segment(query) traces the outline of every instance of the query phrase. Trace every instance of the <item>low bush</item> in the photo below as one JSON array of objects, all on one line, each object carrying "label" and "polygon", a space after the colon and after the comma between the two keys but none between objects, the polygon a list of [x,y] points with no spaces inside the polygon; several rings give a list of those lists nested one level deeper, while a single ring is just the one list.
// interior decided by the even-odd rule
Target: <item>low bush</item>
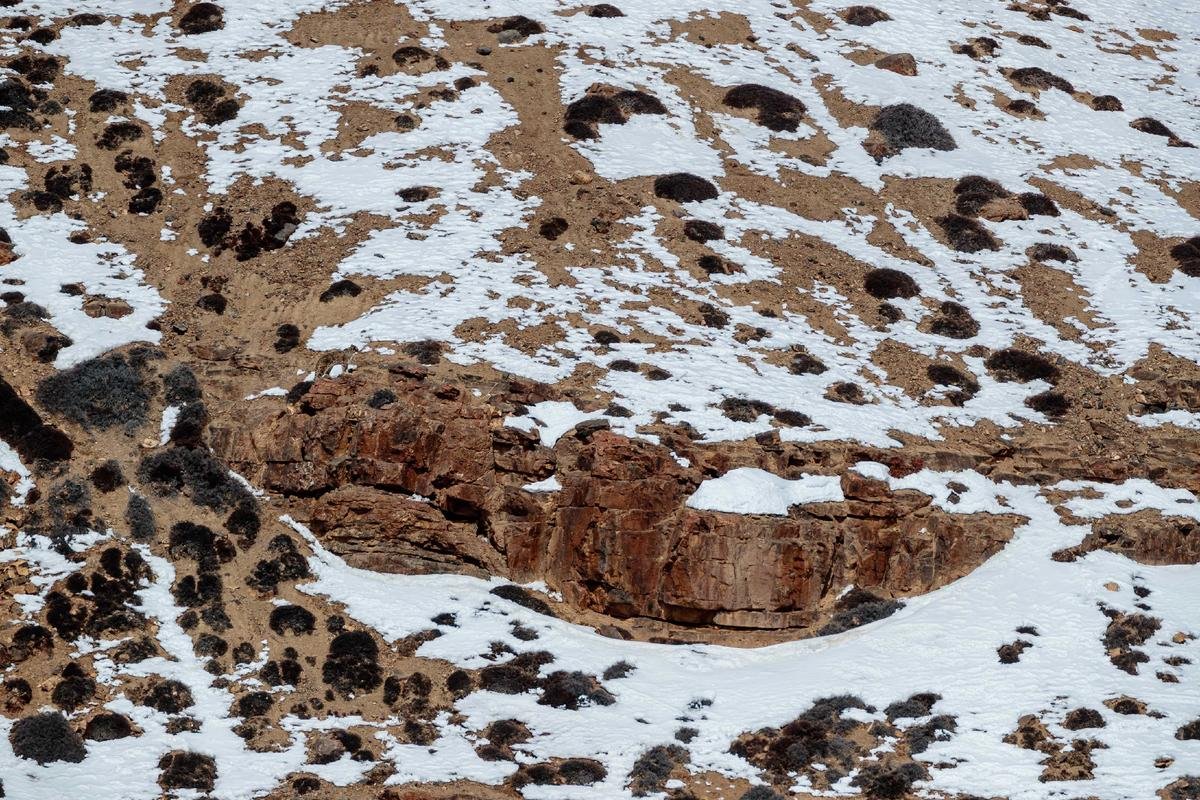
[{"label": "low bush", "polygon": [[554,611],[547,603],[525,588],[514,584],[505,584],[491,589],[490,594],[509,601],[542,615],[554,617]]},{"label": "low bush", "polygon": [[943,151],[955,150],[957,146],[952,136],[937,118],[928,112],[911,104],[902,103],[882,107],[870,127],[880,133],[891,147],[898,150],[909,148],[930,148]]},{"label": "low bush", "polygon": [[920,292],[919,287],[913,278],[906,273],[895,269],[887,268],[877,268],[868,272],[864,279],[864,288],[871,295],[879,299],[910,298],[918,296]]},{"label": "low bush", "polygon": [[1063,263],[1078,261],[1078,257],[1071,248],[1061,245],[1049,243],[1039,243],[1030,247],[1026,254],[1035,261],[1053,261]]},{"label": "low bush", "polygon": [[130,530],[130,535],[135,541],[148,542],[154,539],[157,531],[154,513],[146,498],[138,494],[130,494],[125,513],[125,520]]},{"label": "low bush", "polygon": [[1019,195],[1018,198],[1023,208],[1031,215],[1035,215],[1052,216],[1056,217],[1060,215],[1057,205],[1050,198],[1043,194],[1035,192],[1027,192]]},{"label": "low bush", "polygon": [[1106,722],[1100,712],[1089,708],[1082,707],[1074,709],[1066,714],[1062,724],[1064,728],[1074,731],[1083,729],[1102,728],[1106,726]]},{"label": "low bush", "polygon": [[1094,110],[1101,111],[1114,111],[1118,112],[1124,110],[1123,105],[1118,97],[1111,95],[1100,95],[1092,98],[1091,105]]},{"label": "low bush", "polygon": [[161,679],[153,684],[141,699],[140,704],[166,714],[177,714],[194,705],[194,700],[191,690],[185,684],[173,679]]},{"label": "low bush", "polygon": [[975,220],[958,214],[949,214],[936,220],[952,247],[959,252],[972,253],[988,250],[995,251],[1001,249],[998,241],[982,224]]},{"label": "low bush", "polygon": [[573,710],[589,705],[611,706],[615,701],[615,697],[598,682],[594,676],[581,672],[560,670],[550,674],[542,682],[543,693],[538,700],[538,704]]},{"label": "low bush", "polygon": [[269,618],[269,627],[276,633],[282,636],[286,633],[297,635],[311,634],[315,629],[315,617],[310,611],[300,606],[292,605],[276,606],[272,611]]},{"label": "low bush", "polygon": [[836,634],[889,617],[905,606],[902,601],[878,599],[866,602],[851,608],[837,612],[825,625],[818,629],[817,635],[823,636]]},{"label": "low bush", "polygon": [[1070,400],[1061,393],[1052,391],[1047,391],[1032,396],[1024,401],[1026,406],[1049,417],[1056,418],[1064,416],[1069,410],[1071,406]]},{"label": "low bush", "polygon": [[654,192],[657,197],[676,201],[680,203],[697,202],[715,199],[719,196],[719,191],[713,183],[702,177],[688,173],[674,173],[658,177],[654,182]]},{"label": "low bush", "polygon": [[111,354],[80,363],[69,369],[51,375],[41,381],[36,393],[39,404],[46,409],[59,414],[88,429],[107,429],[117,426],[135,427],[145,423],[149,410],[150,394],[144,376],[144,363],[135,355]]},{"label": "low bush", "polygon": [[743,84],[730,89],[723,98],[724,104],[737,109],[753,108],[757,110],[757,121],[763,126],[775,131],[796,131],[803,116],[806,112],[806,107],[800,100],[782,91],[759,84]]},{"label": "low bush", "polygon": [[252,500],[252,495],[243,484],[232,477],[228,469],[208,451],[201,448],[171,447],[151,454],[142,459],[138,471],[139,478],[147,487],[160,496],[172,496],[185,491],[196,505],[217,509],[230,508],[243,501]]},{"label": "low bush", "polygon": [[969,309],[955,301],[945,301],[940,304],[938,312],[931,320],[931,332],[936,335],[957,339],[968,339],[977,335],[980,329],[979,324],[970,313]]},{"label": "low bush", "polygon": [[363,692],[373,691],[381,685],[382,679],[378,662],[378,648],[370,635],[360,631],[351,631],[339,634],[331,641],[328,654],[322,668],[322,679],[342,695],[348,697]]},{"label": "low bush", "polygon": [[588,8],[587,15],[596,18],[613,18],[625,16],[623,12],[616,6],[606,3],[601,3]]},{"label": "low bush", "polygon": [[1189,277],[1200,277],[1200,235],[1189,239],[1171,248],[1170,254],[1177,264],[1179,270]]},{"label": "low bush", "polygon": [[82,739],[71,727],[66,718],[59,712],[44,712],[20,719],[13,723],[9,736],[9,741],[15,756],[45,764],[61,761],[81,763],[87,754]]},{"label": "low bush", "polygon": [[683,232],[686,238],[696,242],[703,243],[714,240],[724,240],[724,229],[719,224],[701,220],[687,220],[684,225]]},{"label": "low bush", "polygon": [[158,765],[160,769],[159,785],[165,790],[186,789],[194,789],[201,792],[212,792],[217,775],[217,766],[214,759],[208,755],[184,751],[171,751],[160,758]]},{"label": "low bush", "polygon": [[289,352],[297,347],[300,342],[300,330],[295,324],[285,323],[279,326],[276,330],[276,340],[273,346],[276,352],[281,354]]},{"label": "low bush", "polygon": [[875,7],[867,5],[854,5],[843,10],[838,14],[847,24],[864,27],[892,19],[887,13]]},{"label": "low bush", "polygon": [[636,760],[629,774],[628,788],[634,796],[640,797],[665,791],[665,785],[675,769],[687,763],[690,759],[688,751],[679,745],[672,744],[654,746],[641,754]]},{"label": "low bush", "polygon": [[184,34],[195,35],[216,31],[224,28],[223,10],[216,4],[209,2],[200,2],[190,7],[179,21],[179,28]]},{"label": "low bush", "polygon": [[991,371],[997,373],[997,378],[1002,381],[1028,382],[1034,380],[1042,380],[1053,383],[1059,375],[1058,369],[1047,359],[1039,355],[1012,348],[1006,348],[993,353],[985,359],[985,366]]},{"label": "low bush", "polygon": [[84,738],[95,741],[110,741],[128,737],[134,734],[132,724],[128,718],[118,713],[112,712],[105,712],[97,715],[87,722],[84,733]]}]

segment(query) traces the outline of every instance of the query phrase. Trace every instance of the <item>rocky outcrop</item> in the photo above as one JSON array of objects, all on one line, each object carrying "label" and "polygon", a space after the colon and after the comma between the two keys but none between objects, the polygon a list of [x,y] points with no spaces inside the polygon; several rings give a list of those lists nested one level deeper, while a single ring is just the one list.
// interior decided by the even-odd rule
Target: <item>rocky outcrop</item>
[{"label": "rocky outcrop", "polygon": [[[254,411],[246,420],[214,429],[213,448],[236,469],[266,490],[288,496],[324,543],[356,566],[385,571],[504,574],[518,581],[544,580],[576,606],[623,618],[644,617],[681,624],[777,629],[810,625],[846,585],[854,584],[884,596],[925,592],[966,573],[997,551],[1010,536],[1015,519],[999,516],[966,517],[939,512],[920,492],[891,492],[885,484],[850,473],[842,479],[845,501],[794,506],[786,518],[732,514],[688,509],[685,501],[702,481],[735,466],[726,447],[716,458],[688,440],[671,443],[696,457],[678,462],[667,447],[618,435],[593,422],[580,425],[549,449],[534,435],[505,425],[501,405],[513,409],[538,399],[519,386],[492,404],[451,386],[435,386],[417,371],[399,375],[387,388],[396,398],[380,404],[377,386],[353,377],[319,381],[293,406]],[[757,451],[779,475],[815,469],[768,447]],[[534,493],[523,486],[556,475],[561,490]]]}]

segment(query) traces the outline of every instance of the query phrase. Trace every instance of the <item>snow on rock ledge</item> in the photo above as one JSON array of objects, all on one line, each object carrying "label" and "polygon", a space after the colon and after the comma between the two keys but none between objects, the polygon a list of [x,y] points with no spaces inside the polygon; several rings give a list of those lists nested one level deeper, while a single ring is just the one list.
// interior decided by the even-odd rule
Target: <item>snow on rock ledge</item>
[{"label": "snow on rock ledge", "polygon": [[786,516],[790,505],[821,502],[839,502],[845,500],[838,476],[805,475],[795,480],[784,479],[764,470],[755,468],[737,468],[718,478],[706,480],[687,500],[686,506],[699,510],[746,514],[760,514]]}]

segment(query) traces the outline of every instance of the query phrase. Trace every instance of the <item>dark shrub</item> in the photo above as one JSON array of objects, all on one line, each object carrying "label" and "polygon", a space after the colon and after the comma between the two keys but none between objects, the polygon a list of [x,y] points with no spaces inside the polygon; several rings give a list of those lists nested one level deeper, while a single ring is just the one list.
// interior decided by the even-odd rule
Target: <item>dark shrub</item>
[{"label": "dark shrub", "polygon": [[1039,243],[1030,247],[1027,254],[1035,261],[1053,261],[1065,263],[1078,261],[1078,258],[1072,249],[1066,246],[1048,243]]},{"label": "dark shrub", "polygon": [[827,371],[827,366],[823,364],[820,360],[806,352],[799,352],[794,355],[789,366],[789,371],[794,374],[821,374]]},{"label": "dark shrub", "polygon": [[414,358],[420,363],[426,365],[434,365],[440,361],[443,347],[442,343],[429,339],[404,343],[401,349],[407,355]]},{"label": "dark shrub", "polygon": [[261,519],[257,504],[251,498],[243,498],[226,519],[224,525],[227,531],[243,539],[247,543],[253,542],[261,528]]},{"label": "dark shrub", "polygon": [[45,424],[38,413],[26,402],[4,378],[0,375],[0,437],[16,451],[23,462],[31,466],[42,460],[58,462],[68,460],[73,452],[73,443],[65,434]]},{"label": "dark shrub", "polygon": [[870,764],[864,767],[850,783],[862,789],[868,798],[883,800],[897,800],[908,795],[915,781],[929,778],[928,770],[918,762],[908,762],[903,764],[887,766],[880,764]]},{"label": "dark shrub", "polygon": [[80,363],[70,369],[53,374],[42,380],[37,389],[38,402],[46,409],[62,415],[86,428],[106,429],[120,425],[140,425],[145,422],[149,409],[150,394],[143,378],[141,365],[121,354],[111,354]]},{"label": "dark shrub", "polygon": [[536,35],[544,32],[544,27],[539,23],[525,16],[518,15],[507,18],[486,28],[490,33],[499,33],[505,31],[515,31],[522,36]]},{"label": "dark shrub", "polygon": [[1178,265],[1178,269],[1189,277],[1200,277],[1200,235],[1172,247],[1170,254]]},{"label": "dark shrub", "polygon": [[130,530],[130,534],[133,539],[140,542],[149,542],[156,536],[156,526],[154,514],[148,502],[143,496],[136,494],[130,494],[125,514],[125,519]]},{"label": "dark shrub", "polygon": [[1041,68],[1035,67],[1028,67],[1011,70],[1007,76],[1015,83],[1023,88],[1041,91],[1052,89],[1058,89],[1072,95],[1076,90],[1068,81]]},{"label": "dark shrub", "polygon": [[555,616],[552,608],[545,602],[528,590],[515,584],[505,584],[489,590],[491,594],[514,603],[537,613],[552,617]]},{"label": "dark shrub", "polygon": [[552,241],[558,239],[569,227],[567,221],[561,217],[554,217],[542,222],[539,228],[539,234],[544,238]]},{"label": "dark shrub", "polygon": [[722,226],[711,222],[693,219],[685,221],[683,231],[685,237],[693,241],[701,243],[713,240],[724,240],[724,231]]},{"label": "dark shrub", "polygon": [[563,784],[580,786],[593,784],[603,780],[607,777],[607,771],[601,763],[592,759],[578,758],[570,758],[558,763],[558,774]]},{"label": "dark shrub", "polygon": [[367,401],[368,406],[375,409],[380,409],[387,405],[396,402],[397,398],[394,392],[388,389],[377,389]]},{"label": "dark shrub", "polygon": [[297,347],[300,341],[300,332],[298,326],[288,323],[280,325],[276,330],[276,334],[277,338],[274,347],[275,351],[282,354],[289,352]]},{"label": "dark shrub", "polygon": [[701,177],[687,173],[675,173],[658,177],[654,183],[654,192],[657,197],[676,201],[681,203],[696,202],[716,199],[719,195],[718,189],[709,181]]},{"label": "dark shrub", "polygon": [[331,642],[328,655],[323,665],[323,680],[344,696],[352,696],[360,691],[369,692],[381,686],[382,679],[377,661],[378,651],[376,644],[369,634],[359,631],[340,633]]},{"label": "dark shrub", "polygon": [[918,285],[912,277],[901,271],[889,268],[876,268],[867,273],[864,280],[864,289],[873,296],[880,299],[907,298],[916,297],[920,292]]},{"label": "dark shrub", "polygon": [[1091,104],[1093,109],[1099,111],[1124,111],[1123,105],[1118,97],[1111,95],[1100,95],[1092,98]]},{"label": "dark shrub", "polygon": [[94,113],[111,112],[128,101],[128,95],[122,91],[110,89],[100,89],[91,94],[88,99],[90,111]]},{"label": "dark shrub", "polygon": [[890,146],[898,150],[909,148],[929,148],[945,151],[957,149],[953,138],[936,117],[924,110],[908,103],[902,103],[883,107],[871,124],[871,128],[882,134]]},{"label": "dark shrub", "polygon": [[217,776],[217,767],[213,758],[207,755],[183,751],[173,751],[162,756],[158,765],[161,771],[159,785],[166,790],[179,789],[195,789],[202,792],[211,792]]},{"label": "dark shrub", "polygon": [[162,202],[163,196],[162,191],[155,187],[143,187],[129,201],[127,209],[130,214],[149,214],[154,213]]},{"label": "dark shrub", "polygon": [[764,126],[775,131],[796,131],[800,120],[806,112],[806,107],[800,100],[779,90],[757,84],[743,84],[728,90],[722,101],[727,105],[738,109],[753,108],[758,110],[757,121]]},{"label": "dark shrub", "polygon": [[109,493],[124,485],[125,479],[118,462],[111,459],[94,468],[90,476],[92,484],[96,489],[104,493]]},{"label": "dark shrub", "polygon": [[612,18],[626,16],[620,9],[613,5],[605,3],[601,3],[590,7],[587,12],[588,16],[599,18]]},{"label": "dark shrub", "polygon": [[804,427],[810,425],[812,421],[811,417],[801,412],[788,409],[777,409],[773,415],[774,420],[784,426],[795,427]]},{"label": "dark shrub", "polygon": [[82,740],[60,712],[45,712],[36,715],[23,718],[15,722],[10,730],[9,741],[15,755],[44,764],[61,761],[80,762],[86,757],[86,750]]},{"label": "dark shrub", "polygon": [[248,717],[261,716],[267,714],[274,704],[273,696],[269,692],[257,691],[242,696],[237,700],[238,715],[242,717]]},{"label": "dark shrub", "polygon": [[1007,348],[993,353],[985,359],[985,366],[991,371],[997,373],[998,380],[1007,381],[1027,382],[1034,380],[1043,380],[1053,383],[1060,373],[1050,361],[1039,355],[1011,348]]},{"label": "dark shrub", "polygon": [[605,680],[613,680],[626,677],[635,670],[635,666],[623,660],[615,663],[607,668],[604,672],[602,676]]},{"label": "dark shrub", "polygon": [[726,417],[734,421],[745,422],[755,422],[760,415],[772,415],[775,409],[771,404],[756,400],[743,398],[725,398],[719,406]]},{"label": "dark shrub", "polygon": [[979,391],[979,385],[973,378],[963,373],[952,365],[946,364],[931,364],[927,369],[927,375],[933,383],[957,387],[972,395]]},{"label": "dark shrub", "polygon": [[75,674],[65,677],[59,681],[52,692],[51,699],[54,705],[68,712],[73,711],[94,697],[96,686],[95,681],[81,674]]},{"label": "dark shrub", "polygon": [[1057,205],[1048,197],[1043,194],[1034,192],[1027,192],[1019,195],[1019,200],[1023,208],[1031,215],[1058,216],[1060,215]]},{"label": "dark shrub", "polygon": [[163,679],[154,684],[141,700],[141,704],[166,714],[176,714],[193,705],[194,701],[191,691],[185,684],[173,679]]},{"label": "dark shrub", "polygon": [[1175,734],[1175,738],[1179,740],[1200,740],[1200,718],[1185,724],[1178,729]]},{"label": "dark shrub", "polygon": [[184,34],[193,35],[211,32],[224,28],[223,9],[212,2],[201,2],[190,7],[180,20],[179,27]]},{"label": "dark shrub", "polygon": [[972,253],[984,250],[1000,250],[1000,244],[985,227],[975,220],[958,214],[950,214],[936,220],[954,249],[961,252]]},{"label": "dark shrub", "polygon": [[769,787],[764,785],[760,785],[749,788],[738,800],[786,800],[783,795],[779,794]]},{"label": "dark shrub", "polygon": [[543,693],[538,702],[539,704],[575,710],[588,705],[612,705],[616,699],[591,675],[576,671],[571,672],[559,670],[552,673],[542,681]]},{"label": "dark shrub", "polygon": [[1088,708],[1077,708],[1067,713],[1061,726],[1069,730],[1076,730],[1105,727],[1106,723],[1102,715],[1096,710]]},{"label": "dark shrub", "polygon": [[818,630],[817,634],[823,636],[841,633],[854,628],[889,617],[897,611],[904,607],[904,603],[896,600],[873,600],[836,613],[829,621]]},{"label": "dark shrub", "polygon": [[979,333],[979,325],[965,306],[953,301],[944,301],[939,307],[939,311],[933,318],[931,322],[931,332],[937,335],[958,339],[970,339]]},{"label": "dark shrub", "polygon": [[108,150],[115,150],[124,144],[141,139],[145,134],[143,128],[134,122],[126,121],[122,122],[113,122],[106,127],[96,142],[98,147]]},{"label": "dark shrub", "polygon": [[227,538],[202,525],[188,522],[177,522],[170,528],[168,551],[174,559],[189,559],[198,563],[202,569],[210,572],[218,562],[223,563],[232,559],[235,554],[234,548]]},{"label": "dark shrub", "polygon": [[281,636],[288,632],[295,635],[311,634],[315,628],[315,616],[305,608],[293,605],[275,607],[270,614],[269,623],[270,628]]},{"label": "dark shrub", "polygon": [[1070,400],[1062,394],[1054,391],[1046,391],[1026,399],[1025,406],[1053,418],[1063,417],[1071,407]]},{"label": "dark shrub", "polygon": [[861,387],[857,384],[850,382],[843,381],[832,384],[826,392],[826,397],[835,402],[843,402],[858,405],[862,405],[868,402],[867,398]]},{"label": "dark shrub", "polygon": [[128,737],[134,734],[132,725],[128,718],[118,713],[107,712],[99,714],[88,721],[84,734],[86,739],[96,741],[110,741]]},{"label": "dark shrub", "polygon": [[197,232],[201,241],[206,247],[213,248],[222,244],[230,232],[232,225],[232,216],[224,207],[218,207],[204,217],[197,225]]},{"label": "dark shrub", "polygon": [[888,21],[892,19],[889,15],[876,7],[865,5],[853,5],[838,13],[847,24],[865,27],[883,21]]},{"label": "dark shrub", "polygon": [[885,709],[885,714],[890,722],[900,718],[917,718],[926,716],[930,714],[933,706],[941,699],[941,695],[934,693],[917,693],[903,701],[899,701],[889,704]]},{"label": "dark shrub", "polygon": [[1130,127],[1141,132],[1157,136],[1168,138],[1177,138],[1173,132],[1159,120],[1149,117],[1141,117],[1130,122]]},{"label": "dark shrub", "polygon": [[219,315],[223,315],[228,305],[227,299],[219,293],[213,292],[201,295],[196,302],[196,307],[202,310]]},{"label": "dark shrub", "polygon": [[657,745],[644,752],[635,762],[629,774],[629,782],[628,787],[634,796],[644,796],[665,791],[665,784],[670,778],[672,771],[677,767],[687,763],[690,759],[688,751],[679,745]]},{"label": "dark shrub", "polygon": [[185,447],[196,447],[202,444],[204,435],[208,425],[209,419],[206,407],[203,402],[193,402],[183,406],[178,411],[175,422],[169,434],[169,439],[172,444]]},{"label": "dark shrub", "polygon": [[1027,649],[1032,646],[1031,642],[1024,640],[1017,640],[1013,642],[1005,644],[997,648],[997,652],[999,663],[1004,664],[1009,664],[1018,663],[1023,652]]},{"label": "dark shrub", "polygon": [[194,503],[213,509],[229,508],[252,496],[247,488],[231,476],[227,468],[207,450],[182,447],[172,447],[146,456],[139,465],[138,478],[156,493],[163,496],[169,496],[186,491]]}]

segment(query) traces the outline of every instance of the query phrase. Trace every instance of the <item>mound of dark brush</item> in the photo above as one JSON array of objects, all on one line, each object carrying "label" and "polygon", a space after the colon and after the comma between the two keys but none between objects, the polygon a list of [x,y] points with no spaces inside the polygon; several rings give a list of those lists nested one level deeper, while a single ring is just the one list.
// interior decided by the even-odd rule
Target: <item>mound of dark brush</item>
[{"label": "mound of dark brush", "polygon": [[590,92],[567,106],[564,118],[564,131],[577,139],[593,139],[599,136],[598,124],[625,124],[631,116],[639,114],[661,115],[667,113],[666,107],[656,97],[640,90],[626,89],[624,90]]},{"label": "mound of dark brush", "polygon": [[737,109],[753,108],[757,110],[757,121],[763,126],[775,131],[796,131],[803,116],[806,112],[806,107],[801,101],[782,91],[758,84],[743,84],[730,89],[723,98],[724,104]]},{"label": "mound of dark brush", "polygon": [[242,502],[253,502],[253,497],[245,486],[233,478],[226,467],[206,449],[174,446],[156,452],[144,457],[139,465],[138,474],[141,481],[150,489],[160,496],[170,496],[186,492],[194,503],[213,509],[231,508]]},{"label": "mound of dark brush", "polygon": [[902,103],[882,107],[870,127],[880,133],[892,149],[899,150],[910,148],[930,148],[943,151],[955,150],[957,146],[952,136],[937,118],[928,112],[911,104]]},{"label": "mound of dark brush", "polygon": [[985,359],[985,366],[991,371],[997,373],[998,380],[1005,381],[1028,382],[1034,380],[1042,380],[1053,383],[1057,378],[1060,372],[1051,362],[1042,356],[1013,348],[1006,348],[993,353]]},{"label": "mound of dark brush", "polygon": [[1179,270],[1189,277],[1200,277],[1200,235],[1189,239],[1171,248],[1170,254],[1177,264]]},{"label": "mound of dark brush", "polygon": [[359,631],[350,631],[339,634],[331,641],[328,654],[322,668],[323,680],[341,695],[349,697],[362,692],[372,692],[381,685],[382,679],[378,662],[378,648],[371,636],[367,633]]},{"label": "mound of dark brush", "polygon": [[859,589],[854,589],[842,597],[838,603],[838,610],[830,620],[818,630],[818,635],[831,635],[843,632],[888,617],[905,606],[901,601],[880,598],[869,592]]},{"label": "mound of dark brush", "polygon": [[988,250],[995,251],[1000,249],[1000,243],[983,225],[976,220],[959,214],[950,214],[935,220],[954,249],[960,252],[973,253]]},{"label": "mound of dark brush", "polygon": [[730,751],[766,773],[775,782],[791,785],[795,774],[819,764],[822,768],[819,773],[830,783],[834,783],[849,773],[857,759],[866,753],[866,748],[849,738],[857,723],[842,718],[842,713],[849,709],[875,710],[858,698],[847,694],[816,700],[808,710],[782,728],[764,728],[738,738],[730,747]]},{"label": "mound of dark brush", "polygon": [[59,712],[46,712],[23,718],[14,723],[9,734],[9,741],[15,755],[44,764],[61,761],[80,762],[86,757],[86,750],[80,736],[73,730],[65,717]]},{"label": "mound of dark brush", "polygon": [[689,173],[674,173],[667,175],[661,176],[656,179],[653,186],[655,195],[660,198],[673,200],[680,203],[697,202],[714,199],[719,196],[719,192],[715,185],[706,179]]},{"label": "mound of dark brush", "polygon": [[674,769],[687,763],[690,759],[688,751],[679,745],[672,744],[654,746],[641,754],[635,762],[629,774],[628,787],[633,795],[640,797],[665,791],[665,785]]},{"label": "mound of dark brush", "polygon": [[149,412],[150,392],[146,379],[147,363],[152,354],[146,350],[136,349],[127,354],[114,353],[80,363],[69,369],[54,373],[41,381],[36,394],[39,405],[89,429],[107,429],[119,426],[135,429],[144,423]]},{"label": "mound of dark brush", "polygon": [[931,333],[957,339],[970,339],[979,333],[980,326],[965,306],[953,301],[945,301],[940,304],[937,314],[931,319]]},{"label": "mound of dark brush", "polygon": [[912,277],[901,271],[889,268],[876,268],[867,273],[864,280],[864,288],[871,295],[879,299],[910,298],[918,296],[920,292],[918,285]]}]

